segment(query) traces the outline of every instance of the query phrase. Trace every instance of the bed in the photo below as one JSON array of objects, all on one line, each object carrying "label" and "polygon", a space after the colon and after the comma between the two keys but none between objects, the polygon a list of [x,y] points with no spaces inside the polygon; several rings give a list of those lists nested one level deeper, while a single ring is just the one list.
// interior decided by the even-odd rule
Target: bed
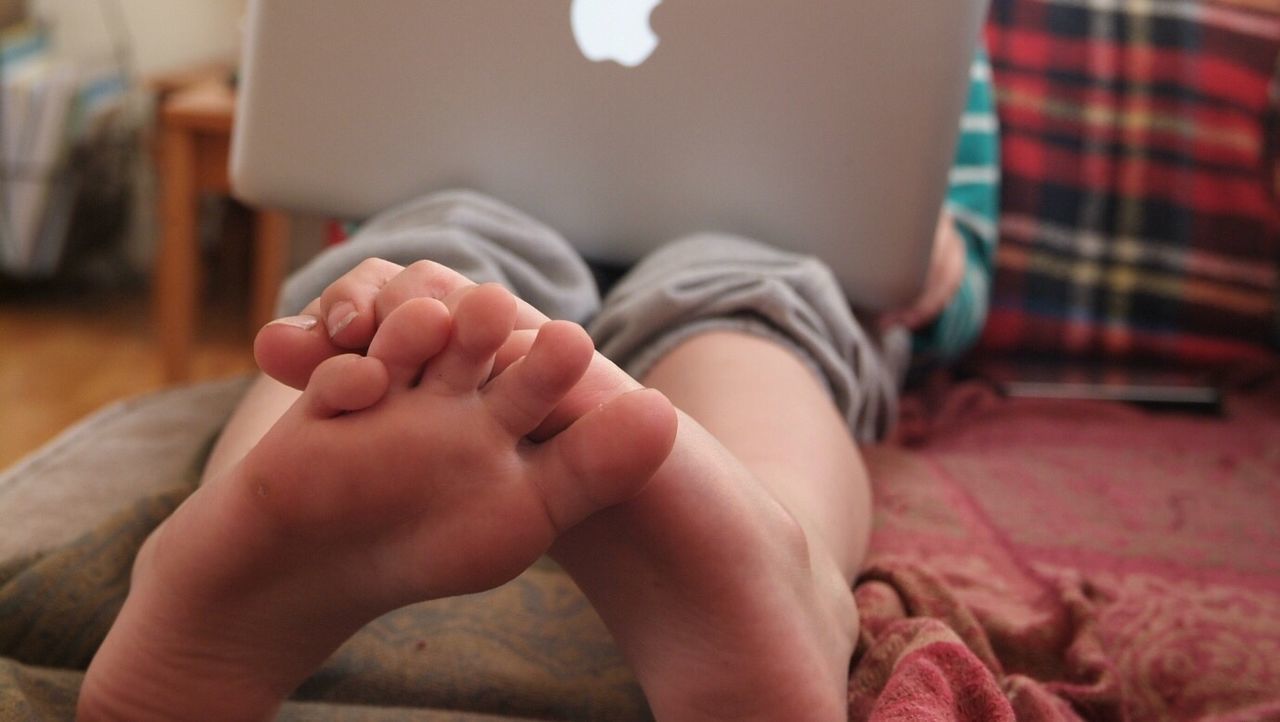
[{"label": "bed", "polygon": [[[1280,720],[1280,251],[1280,6],[1273,0],[1187,0],[1123,3],[1070,0],[994,0],[987,31],[1001,124],[1004,185],[997,270],[982,355],[1030,350],[1060,358],[1100,358],[1231,369],[1222,416],[1151,412],[1119,403],[1006,399],[981,379],[929,382],[909,395],[896,439],[866,450],[876,497],[872,550],[853,593],[863,621],[849,680],[850,718],[883,720]],[[201,458],[244,387],[243,379],[166,391],[106,408],[0,476],[0,719],[68,719],[84,669],[124,599],[132,555],[146,534],[191,490]],[[645,701],[591,608],[559,569],[544,561],[502,588],[480,595],[408,607],[376,620],[343,646],[282,710],[285,720],[645,719]]]},{"label": "bed", "polygon": [[[866,450],[877,497],[872,552],[853,593],[862,616],[862,633],[848,683],[851,719],[1240,720],[1280,718],[1280,442],[1280,368],[1255,374],[1228,397],[1223,417],[1159,413],[1113,403],[1005,399],[980,380],[929,388],[910,397],[898,440]],[[209,441],[243,389],[242,379],[166,391],[108,407],[0,477],[0,719],[68,720],[83,671],[122,602],[132,555],[145,536],[190,490]],[[489,593],[408,607],[377,620],[341,648],[286,706],[280,719],[332,720],[532,718],[594,720],[647,719],[644,700],[597,617],[563,571],[542,561],[515,581]]]}]

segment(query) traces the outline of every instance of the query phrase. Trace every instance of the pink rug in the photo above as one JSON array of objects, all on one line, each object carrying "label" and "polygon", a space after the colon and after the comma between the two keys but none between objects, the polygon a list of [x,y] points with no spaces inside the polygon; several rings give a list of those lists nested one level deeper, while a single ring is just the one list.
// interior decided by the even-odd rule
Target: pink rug
[{"label": "pink rug", "polygon": [[1227,720],[1280,719],[1280,382],[1274,381],[1232,394],[1223,419],[1147,412],[1115,403],[1005,400],[978,383],[910,399],[904,424],[909,442],[868,451],[878,508],[869,569],[855,590],[865,627],[849,684],[852,719],[970,719]]}]

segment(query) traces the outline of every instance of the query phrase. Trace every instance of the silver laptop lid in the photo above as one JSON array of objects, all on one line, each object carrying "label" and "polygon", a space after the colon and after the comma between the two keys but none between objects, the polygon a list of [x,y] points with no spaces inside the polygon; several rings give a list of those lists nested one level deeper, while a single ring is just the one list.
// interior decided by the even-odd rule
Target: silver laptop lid
[{"label": "silver laptop lid", "polygon": [[377,0],[254,0],[250,7],[232,163],[233,182],[241,198],[263,205],[360,219],[434,189],[465,187],[489,193],[551,224],[589,258],[625,263],[680,235],[703,230],[726,231],[819,256],[833,268],[855,305],[876,309],[906,303],[917,293],[924,274],[964,104],[969,64],[987,0]]}]

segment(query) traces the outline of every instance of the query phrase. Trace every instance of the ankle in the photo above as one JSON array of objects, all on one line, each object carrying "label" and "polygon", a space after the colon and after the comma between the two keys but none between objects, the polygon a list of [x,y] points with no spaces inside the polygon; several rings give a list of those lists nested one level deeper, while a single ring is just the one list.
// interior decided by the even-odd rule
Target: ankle
[{"label": "ankle", "polygon": [[254,694],[250,690],[231,688],[210,683],[197,690],[185,680],[182,687],[165,687],[163,680],[149,676],[127,678],[120,675],[91,674],[86,676],[77,702],[76,719],[80,722],[196,722],[215,719],[231,722],[254,722],[274,719],[283,699],[274,696]]},{"label": "ankle", "polygon": [[180,613],[171,615],[146,601],[133,605],[128,601],[87,671],[78,702],[77,720],[127,720],[131,722],[203,720],[251,721],[273,719],[281,703],[355,630],[348,625],[319,623],[315,633],[304,639],[288,630],[278,634],[264,628],[259,635],[231,625],[221,632]]},{"label": "ankle", "polygon": [[273,654],[268,634],[256,635],[254,643],[236,645],[236,639],[245,639],[247,630],[226,626],[232,619],[214,612],[229,600],[214,600],[166,566],[180,560],[158,548],[166,528],[163,524],[143,545],[135,561],[129,595],[87,671],[78,702],[77,720],[253,720],[272,719],[280,703],[302,679],[286,654]]},{"label": "ankle", "polygon": [[193,644],[176,652],[163,643],[136,634],[135,624],[121,619],[90,665],[80,692],[77,707],[77,720],[84,722],[133,722],[203,720],[271,720],[287,692],[272,690],[266,680],[256,678],[251,669],[234,670],[224,666],[212,655],[207,656]]}]

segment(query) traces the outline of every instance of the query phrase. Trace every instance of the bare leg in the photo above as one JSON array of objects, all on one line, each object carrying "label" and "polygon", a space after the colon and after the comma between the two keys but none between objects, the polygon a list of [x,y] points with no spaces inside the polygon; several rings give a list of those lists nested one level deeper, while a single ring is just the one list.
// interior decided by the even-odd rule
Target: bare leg
[{"label": "bare leg", "polygon": [[757,336],[728,332],[697,335],[665,356],[642,380],[642,384],[663,391],[677,407],[695,419],[735,455],[805,528],[808,536],[829,551],[847,581],[852,582],[864,557],[870,530],[870,493],[866,470],[848,429],[816,377],[790,351]]},{"label": "bare leg", "polygon": [[692,337],[663,358],[644,380],[665,392],[683,413],[675,450],[639,497],[595,515],[557,541],[552,554],[572,573],[610,627],[637,674],[657,717],[666,720],[757,719],[844,720],[848,666],[857,633],[857,618],[849,587],[868,543],[870,496],[865,469],[847,428],[818,380],[789,350],[755,336],[716,331]]}]

